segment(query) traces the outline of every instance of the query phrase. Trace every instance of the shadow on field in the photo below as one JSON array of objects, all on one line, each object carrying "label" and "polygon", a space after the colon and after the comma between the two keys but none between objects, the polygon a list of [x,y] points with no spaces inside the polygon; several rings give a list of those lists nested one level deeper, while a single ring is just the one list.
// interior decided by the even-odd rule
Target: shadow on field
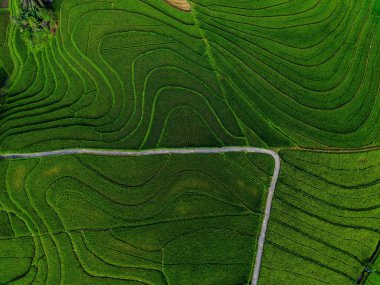
[{"label": "shadow on field", "polygon": [[9,0],[0,0],[0,8],[8,8]]}]

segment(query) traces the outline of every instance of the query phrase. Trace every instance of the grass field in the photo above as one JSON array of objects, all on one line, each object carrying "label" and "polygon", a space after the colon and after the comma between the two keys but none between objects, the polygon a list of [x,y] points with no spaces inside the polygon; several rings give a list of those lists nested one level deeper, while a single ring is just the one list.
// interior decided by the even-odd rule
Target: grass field
[{"label": "grass field", "polygon": [[16,25],[10,21],[17,11],[18,0],[9,0],[9,8],[0,8],[0,84],[8,94],[0,99],[0,284],[114,284],[233,285],[250,284],[265,201],[273,169],[273,158],[257,154],[200,154],[121,158],[87,155],[58,156],[23,160],[3,159],[2,155],[67,149],[128,150],[233,146],[251,146],[272,149],[281,156],[281,172],[275,192],[258,285],[355,285],[360,276],[367,276],[360,285],[380,285],[380,258],[368,261],[375,253],[380,240],[380,0],[270,0],[252,1],[210,0],[53,0],[53,7],[58,23],[58,30],[54,39],[43,49],[32,52],[24,42]]}]

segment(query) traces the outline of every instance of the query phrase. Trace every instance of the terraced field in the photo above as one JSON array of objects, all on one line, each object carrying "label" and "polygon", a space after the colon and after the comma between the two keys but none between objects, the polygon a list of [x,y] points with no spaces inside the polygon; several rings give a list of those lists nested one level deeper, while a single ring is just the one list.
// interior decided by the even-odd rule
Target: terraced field
[{"label": "terraced field", "polygon": [[[53,8],[58,21],[58,30],[54,39],[42,50],[32,52],[23,41],[17,28],[10,20],[17,12],[18,0],[9,0],[9,8],[0,8],[0,85],[7,94],[0,99],[0,284],[133,284],[268,285],[335,285],[380,285],[378,249],[380,228],[380,0],[277,0],[245,1],[217,0],[53,0]],[[264,208],[274,167],[273,159],[267,155],[242,153],[220,154],[153,155],[144,157],[118,157],[90,155],[66,155],[69,149],[98,151],[161,150],[165,148],[194,149],[224,146],[254,146],[277,151],[281,158],[281,171],[273,201],[261,269],[254,274],[255,259],[260,247],[260,228],[266,226]],[[19,154],[25,159],[11,159]]]},{"label": "terraced field", "polygon": [[375,0],[349,1],[345,0],[291,1],[237,2],[231,6],[227,0],[199,0],[192,2],[192,13],[187,13],[170,6],[164,1],[92,1],[64,0],[58,8],[60,20],[58,37],[49,48],[37,54],[26,53],[22,45],[14,44],[18,37],[10,37],[17,76],[12,82],[0,130],[2,151],[40,150],[79,146],[117,148],[150,148],[164,146],[256,145],[281,146],[297,145],[313,147],[319,146],[354,147],[373,145],[379,143],[379,104],[377,97],[380,87],[379,46],[379,2]]},{"label": "terraced field", "polygon": [[[242,284],[249,280],[256,249],[256,240],[261,222],[261,214],[271,176],[271,158],[261,154],[205,154],[201,155],[177,155],[137,157],[71,156],[23,160],[1,161],[1,204],[0,221],[2,226],[0,244],[0,283],[17,282],[13,284],[37,283],[56,284]],[[270,167],[263,171],[256,166],[264,163]]]},{"label": "terraced field", "polygon": [[[379,215],[380,195],[380,151],[375,151],[352,153],[325,153],[298,151],[285,151],[281,153],[282,163],[282,170],[276,189],[268,231],[261,275],[260,284],[278,284],[278,280],[282,280],[282,284],[355,284],[365,267],[368,260],[376,250],[380,237]],[[372,274],[365,284],[377,285],[378,274]]]}]

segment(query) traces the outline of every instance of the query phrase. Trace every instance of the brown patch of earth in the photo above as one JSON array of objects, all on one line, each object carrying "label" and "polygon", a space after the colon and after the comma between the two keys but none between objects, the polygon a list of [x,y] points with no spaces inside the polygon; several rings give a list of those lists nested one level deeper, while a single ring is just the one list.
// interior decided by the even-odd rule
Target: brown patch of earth
[{"label": "brown patch of earth", "polygon": [[174,7],[178,9],[186,12],[190,12],[191,11],[191,7],[188,1],[186,0],[164,0],[168,3]]}]

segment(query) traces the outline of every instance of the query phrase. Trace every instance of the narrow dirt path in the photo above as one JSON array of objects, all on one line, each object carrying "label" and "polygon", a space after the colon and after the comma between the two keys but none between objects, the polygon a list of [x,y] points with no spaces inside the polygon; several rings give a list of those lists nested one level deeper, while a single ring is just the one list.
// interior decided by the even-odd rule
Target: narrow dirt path
[{"label": "narrow dirt path", "polygon": [[13,153],[0,155],[0,159],[26,159],[48,157],[66,155],[71,155],[75,154],[80,155],[116,156],[123,157],[130,157],[143,156],[158,155],[179,154],[183,155],[188,154],[207,154],[230,153],[238,152],[251,153],[257,153],[266,154],[272,156],[275,161],[275,166],[267,196],[263,219],[259,236],[257,249],[251,284],[256,285],[258,284],[259,276],[262,260],[264,246],[271,210],[274,193],[280,171],[280,157],[275,151],[266,149],[251,147],[216,147],[212,148],[184,148],[162,149],[136,150],[112,150],[90,149],[70,149],[41,152],[29,153]]}]

